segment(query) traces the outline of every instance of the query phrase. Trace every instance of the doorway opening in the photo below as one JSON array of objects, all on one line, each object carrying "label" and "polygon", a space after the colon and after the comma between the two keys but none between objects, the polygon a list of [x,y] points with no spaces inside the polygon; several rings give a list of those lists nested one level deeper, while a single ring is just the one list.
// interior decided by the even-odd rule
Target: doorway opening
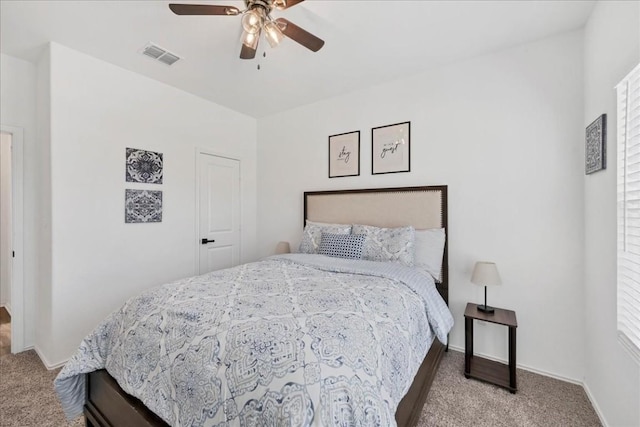
[{"label": "doorway opening", "polygon": [[5,306],[0,306],[0,357],[11,353],[11,318]]},{"label": "doorway opening", "polygon": [[4,132],[0,132],[0,357],[11,352],[11,314],[12,250],[12,160],[11,156],[12,140],[12,134]]},{"label": "doorway opening", "polygon": [[24,323],[23,254],[23,132],[22,128],[0,125],[0,354],[17,353],[24,350]]}]

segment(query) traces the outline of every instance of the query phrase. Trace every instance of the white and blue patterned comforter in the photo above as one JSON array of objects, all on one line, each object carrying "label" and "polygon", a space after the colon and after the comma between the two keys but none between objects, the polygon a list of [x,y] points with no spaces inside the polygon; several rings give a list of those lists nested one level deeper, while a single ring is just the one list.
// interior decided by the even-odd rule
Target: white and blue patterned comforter
[{"label": "white and blue patterned comforter", "polygon": [[73,419],[81,414],[85,398],[85,373],[105,368],[127,393],[138,398],[152,411],[172,426],[281,426],[335,425],[372,426],[395,425],[394,411],[411,383],[435,336],[444,343],[453,324],[451,313],[438,293],[431,277],[417,270],[396,264],[336,259],[318,255],[290,254],[183,280],[149,290],[132,299],[106,319],[86,338],[55,380],[55,387],[67,416]]}]

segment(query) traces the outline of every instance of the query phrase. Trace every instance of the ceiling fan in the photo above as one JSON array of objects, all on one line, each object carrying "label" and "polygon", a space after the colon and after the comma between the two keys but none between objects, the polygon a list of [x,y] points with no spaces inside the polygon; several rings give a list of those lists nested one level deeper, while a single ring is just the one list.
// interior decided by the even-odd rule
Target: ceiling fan
[{"label": "ceiling fan", "polygon": [[242,15],[243,41],[240,55],[240,59],[254,59],[261,34],[264,33],[266,39],[272,47],[276,47],[285,36],[291,39],[312,51],[316,52],[323,47],[324,41],[284,18],[272,19],[271,12],[275,9],[283,10],[301,3],[305,0],[244,0],[246,7],[245,11],[232,6],[209,5],[195,4],[170,4],[169,8],[177,15],[212,15],[233,16]]}]

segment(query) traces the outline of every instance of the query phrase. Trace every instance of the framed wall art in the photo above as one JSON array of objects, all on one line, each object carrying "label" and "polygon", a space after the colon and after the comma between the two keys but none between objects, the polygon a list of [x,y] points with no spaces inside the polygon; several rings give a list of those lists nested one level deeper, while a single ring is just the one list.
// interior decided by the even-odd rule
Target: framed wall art
[{"label": "framed wall art", "polygon": [[356,176],[360,176],[360,130],[352,132],[329,136],[329,178]]},{"label": "framed wall art", "polygon": [[126,182],[131,182],[153,184],[162,184],[163,180],[163,154],[161,153],[131,148],[126,148]]},{"label": "framed wall art", "polygon": [[606,134],[607,130],[606,125],[606,114],[602,114],[586,128],[585,143],[585,173],[590,174],[597,171],[606,169]]},{"label": "framed wall art", "polygon": [[372,174],[380,174],[406,172],[410,172],[410,122],[401,123],[372,128]]},{"label": "framed wall art", "polygon": [[145,223],[162,222],[162,210],[163,196],[162,191],[139,190],[131,189],[125,189],[125,223]]}]

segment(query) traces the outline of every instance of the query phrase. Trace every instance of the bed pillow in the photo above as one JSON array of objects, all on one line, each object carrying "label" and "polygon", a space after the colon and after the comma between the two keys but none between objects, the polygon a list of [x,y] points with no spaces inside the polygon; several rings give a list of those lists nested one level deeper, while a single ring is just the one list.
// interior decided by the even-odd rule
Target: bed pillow
[{"label": "bed pillow", "polygon": [[325,255],[333,257],[353,259],[361,259],[362,257],[363,245],[366,237],[365,235],[343,234],[326,233],[322,231],[321,238],[321,242],[319,248],[319,254]]},{"label": "bed pillow", "polygon": [[352,230],[352,234],[366,236],[363,248],[362,258],[366,260],[389,262],[397,262],[409,266],[413,266],[414,262],[414,251],[415,231],[413,227],[387,228],[382,228],[365,225],[353,225]]},{"label": "bed pillow", "polygon": [[299,249],[299,253],[317,254],[321,240],[321,232],[337,234],[351,234],[351,225],[347,224],[335,224],[307,221],[304,229],[303,236]]},{"label": "bed pillow", "polygon": [[444,228],[437,228],[437,229],[415,230],[414,266],[427,272],[437,281],[441,281],[442,266],[444,249],[446,237]]}]

